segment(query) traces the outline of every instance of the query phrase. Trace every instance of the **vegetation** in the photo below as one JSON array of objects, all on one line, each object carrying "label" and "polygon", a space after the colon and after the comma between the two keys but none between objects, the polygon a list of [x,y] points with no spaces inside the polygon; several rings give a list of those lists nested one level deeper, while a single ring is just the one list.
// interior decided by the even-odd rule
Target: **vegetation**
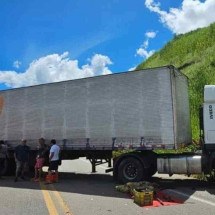
[{"label": "vegetation", "polygon": [[[194,139],[192,144],[186,147],[182,147],[177,150],[155,150],[155,152],[159,154],[166,153],[173,153],[173,154],[196,151],[199,147],[198,143],[199,133],[199,108],[203,101],[203,93],[204,85],[209,84],[215,84],[215,23],[208,27],[200,29],[190,32],[186,34],[180,35],[175,36],[172,41],[168,42],[164,47],[138,66],[137,69],[140,69],[158,67],[168,65],[173,65],[177,68],[189,78],[189,87],[190,107],[191,117],[192,135]],[[129,150],[121,150],[113,152],[113,157],[117,157],[124,153],[129,153],[133,151],[128,149]]]},{"label": "vegetation", "polygon": [[157,52],[148,59],[139,65],[137,68],[138,69],[157,67],[168,65],[173,65],[186,75],[188,76],[189,80],[189,94],[190,100],[191,122],[193,137],[197,141],[199,137],[199,108],[203,101],[203,93],[204,85],[209,84],[215,84],[215,23],[208,27],[196,30],[183,35],[175,36],[173,40],[167,43],[164,48]]},{"label": "vegetation", "polygon": [[113,159],[114,158],[116,158],[123,154],[130,153],[134,151],[133,149],[120,149],[122,150],[119,149],[112,152]]},{"label": "vegetation", "polygon": [[179,148],[175,150],[173,149],[160,149],[154,150],[155,153],[160,154],[178,154],[187,153],[194,152],[200,149],[200,145],[197,142],[193,141],[193,143],[187,146],[182,146]]}]

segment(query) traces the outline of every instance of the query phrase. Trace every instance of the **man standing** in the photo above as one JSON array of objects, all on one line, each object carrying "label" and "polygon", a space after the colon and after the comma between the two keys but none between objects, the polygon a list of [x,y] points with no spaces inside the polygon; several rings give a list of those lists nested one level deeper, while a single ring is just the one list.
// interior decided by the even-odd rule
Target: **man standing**
[{"label": "man standing", "polygon": [[51,147],[49,157],[49,163],[50,161],[48,172],[47,181],[45,182],[49,183],[53,183],[52,176],[53,171],[55,175],[55,181],[58,182],[58,168],[60,157],[59,158],[60,151],[60,147],[56,144],[56,140],[54,139],[53,139],[51,141]]},{"label": "man standing", "polygon": [[25,179],[24,175],[27,168],[28,168],[29,156],[30,150],[29,146],[26,145],[27,141],[24,139],[22,139],[21,144],[15,147],[15,153],[14,153],[16,165],[16,173],[15,180],[13,181],[17,182],[18,180],[19,175],[21,179],[25,180]]}]

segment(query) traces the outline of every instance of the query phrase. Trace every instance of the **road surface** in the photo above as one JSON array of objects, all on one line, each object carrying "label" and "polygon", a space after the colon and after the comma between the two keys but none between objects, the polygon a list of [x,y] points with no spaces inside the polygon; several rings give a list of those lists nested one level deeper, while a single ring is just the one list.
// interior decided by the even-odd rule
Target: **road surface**
[{"label": "road surface", "polygon": [[49,185],[42,183],[38,183],[31,181],[20,181],[15,183],[13,177],[5,177],[5,179],[0,181],[0,215],[53,215],[57,214],[78,215],[161,215],[173,214],[176,215],[215,215],[215,184],[202,182],[195,179],[188,178],[184,176],[175,176],[172,178],[162,175],[155,175],[152,180],[159,184],[163,191],[177,199],[180,199],[182,204],[178,204],[173,206],[145,207],[141,207],[135,204],[129,195],[119,192],[115,190],[116,183],[113,181],[111,173],[106,175],[105,170],[108,165],[97,166],[97,172],[92,174],[90,162],[84,159],[72,161],[64,161],[60,169],[61,174],[60,183]]}]

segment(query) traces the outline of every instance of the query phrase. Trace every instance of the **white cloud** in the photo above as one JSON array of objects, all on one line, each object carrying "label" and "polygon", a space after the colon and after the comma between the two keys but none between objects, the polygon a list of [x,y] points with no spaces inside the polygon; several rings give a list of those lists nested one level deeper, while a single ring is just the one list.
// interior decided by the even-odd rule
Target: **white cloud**
[{"label": "white cloud", "polygon": [[148,58],[154,54],[152,53],[156,52],[154,50],[148,51],[147,50],[143,48],[139,48],[138,50],[137,48],[136,54],[142,57],[147,59]]},{"label": "white cloud", "polygon": [[17,68],[18,70],[19,66],[20,68],[21,62],[17,60],[13,62],[13,67]]},{"label": "white cloud", "polygon": [[147,8],[151,11],[156,13],[159,14],[161,22],[165,24],[173,33],[178,34],[182,34],[198,28],[205,27],[214,22],[215,22],[215,18],[214,14],[215,8],[215,1],[213,0],[206,0],[203,2],[199,0],[183,0],[180,8],[171,8],[170,7],[169,12],[160,9],[160,3],[153,0],[145,0],[145,4]]},{"label": "white cloud", "polygon": [[154,54],[155,51],[153,50],[148,50],[150,51],[147,50],[149,45],[149,40],[155,38],[157,34],[157,32],[149,31],[150,32],[146,32],[145,35],[146,39],[145,40],[141,45],[136,51],[136,55],[138,55],[146,59],[150,57],[150,56]]},{"label": "white cloud", "polygon": [[127,71],[134,71],[135,70],[137,66],[131,68]]},{"label": "white cloud", "polygon": [[156,32],[150,31],[151,32],[146,32],[146,34],[145,34],[147,38],[155,38],[156,36]]},{"label": "white cloud", "polygon": [[57,54],[53,54],[45,56],[33,61],[25,72],[21,73],[17,73],[16,71],[0,71],[0,82],[10,87],[17,87],[33,85],[44,83],[56,82],[61,81],[88,77],[96,75],[103,75],[112,73],[107,66],[112,64],[111,60],[106,56],[100,54],[96,54],[89,60],[88,64],[84,65],[80,68],[78,65],[78,61],[69,59],[68,54],[70,53],[66,52],[61,55]]},{"label": "white cloud", "polygon": [[110,59],[109,58],[109,57],[103,55],[97,54],[95,54],[92,58],[88,60],[91,63],[83,66],[82,65],[82,70],[86,71],[90,71],[90,69],[94,76],[95,75],[104,75],[113,73],[108,69],[109,68],[105,66],[107,65],[111,65],[112,63]]}]

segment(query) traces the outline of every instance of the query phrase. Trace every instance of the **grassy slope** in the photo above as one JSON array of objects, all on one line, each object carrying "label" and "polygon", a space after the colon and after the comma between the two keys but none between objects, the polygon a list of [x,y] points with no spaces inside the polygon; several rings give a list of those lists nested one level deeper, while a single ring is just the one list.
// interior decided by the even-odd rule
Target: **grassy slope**
[{"label": "grassy slope", "polygon": [[162,66],[171,64],[180,69],[184,74],[188,76],[189,80],[189,93],[190,97],[191,119],[192,130],[194,139],[198,139],[199,133],[199,126],[198,113],[199,107],[203,101],[203,89],[204,85],[209,84],[215,84],[215,23],[208,27],[196,30],[183,35],[176,36],[173,40],[166,44],[164,48],[157,52],[147,60],[138,66],[137,69],[148,68]]}]

